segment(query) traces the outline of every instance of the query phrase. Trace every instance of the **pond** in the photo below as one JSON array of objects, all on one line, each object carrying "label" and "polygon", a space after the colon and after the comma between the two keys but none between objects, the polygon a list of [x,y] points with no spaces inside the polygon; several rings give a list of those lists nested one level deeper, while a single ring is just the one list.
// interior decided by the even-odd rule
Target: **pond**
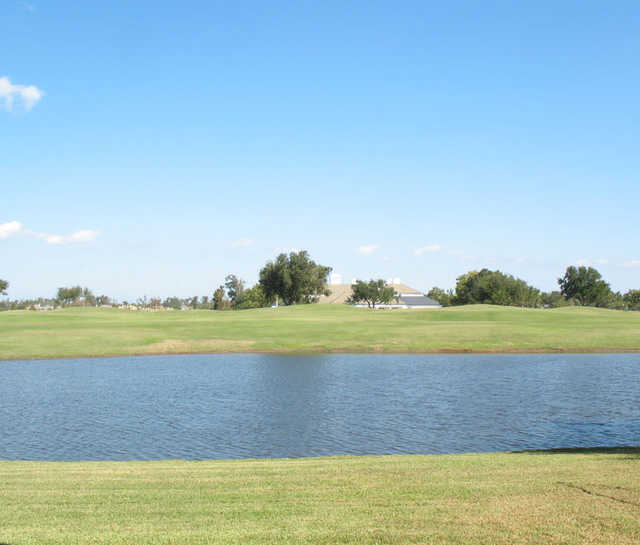
[{"label": "pond", "polygon": [[640,354],[536,355],[303,355],[226,354],[222,355],[185,355],[0,362],[0,460],[71,460],[198,459],[423,453],[449,453],[640,444]]}]

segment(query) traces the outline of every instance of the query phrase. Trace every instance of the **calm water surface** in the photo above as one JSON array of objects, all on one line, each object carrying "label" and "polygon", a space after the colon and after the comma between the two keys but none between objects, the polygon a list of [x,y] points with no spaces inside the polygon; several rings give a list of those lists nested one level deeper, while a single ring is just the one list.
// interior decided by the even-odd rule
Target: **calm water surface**
[{"label": "calm water surface", "polygon": [[69,460],[190,459],[317,456],[347,454],[445,453],[581,446],[640,445],[640,354],[614,355],[192,355],[10,362],[0,362],[0,459]]}]

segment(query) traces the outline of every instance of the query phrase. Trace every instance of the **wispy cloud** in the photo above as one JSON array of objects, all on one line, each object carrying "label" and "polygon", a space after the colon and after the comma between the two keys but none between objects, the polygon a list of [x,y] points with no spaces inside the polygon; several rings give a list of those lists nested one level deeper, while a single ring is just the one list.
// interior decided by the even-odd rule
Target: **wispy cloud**
[{"label": "wispy cloud", "polygon": [[4,223],[0,224],[0,240],[8,239],[10,237],[22,231],[23,227],[21,223],[17,221],[11,221]]},{"label": "wispy cloud", "polygon": [[450,255],[461,256],[465,254],[466,253],[462,250],[455,249],[451,249],[446,252]]},{"label": "wispy cloud", "polygon": [[37,11],[37,7],[33,4],[28,3],[24,1],[23,0],[20,4],[25,10],[31,13],[35,13]]},{"label": "wispy cloud", "polygon": [[277,255],[284,253],[284,254],[297,253],[300,251],[298,248],[292,247],[277,247],[275,248],[274,249],[274,253],[279,254]]},{"label": "wispy cloud", "polygon": [[99,232],[95,230],[81,230],[68,235],[64,235],[44,233],[29,231],[25,231],[26,233],[46,242],[47,244],[56,245],[60,245],[74,243],[86,243],[94,240],[99,236]]},{"label": "wispy cloud", "polygon": [[248,247],[252,245],[254,241],[252,239],[246,238],[241,238],[231,242],[228,246],[230,248],[241,248]]},{"label": "wispy cloud", "polygon": [[428,245],[418,248],[413,251],[414,256],[419,256],[425,253],[439,252],[442,248],[443,247],[439,244],[431,244],[433,245]]},{"label": "wispy cloud", "polygon": [[593,259],[587,258],[582,258],[575,261],[575,265],[589,267],[595,264],[601,265],[605,265],[609,263],[609,260],[606,258]]},{"label": "wispy cloud", "polygon": [[357,253],[360,255],[370,255],[375,251],[380,248],[380,244],[371,244],[369,245],[365,245],[361,246],[357,249]]},{"label": "wispy cloud", "polygon": [[15,98],[21,100],[25,110],[30,111],[35,105],[45,94],[43,91],[32,85],[24,86],[26,85],[12,84],[9,78],[5,76],[0,78],[0,101],[3,101],[5,109],[9,111],[13,109]]},{"label": "wispy cloud", "polygon": [[99,236],[99,232],[95,230],[80,230],[68,235],[64,235],[45,233],[33,231],[28,229],[24,229],[23,224],[17,221],[12,221],[0,224],[0,240],[8,239],[10,237],[17,234],[22,234],[36,238],[49,244],[56,245],[89,242],[95,239]]},{"label": "wispy cloud", "polygon": [[635,259],[628,261],[623,264],[624,267],[637,268],[639,268],[640,266],[640,259]]}]

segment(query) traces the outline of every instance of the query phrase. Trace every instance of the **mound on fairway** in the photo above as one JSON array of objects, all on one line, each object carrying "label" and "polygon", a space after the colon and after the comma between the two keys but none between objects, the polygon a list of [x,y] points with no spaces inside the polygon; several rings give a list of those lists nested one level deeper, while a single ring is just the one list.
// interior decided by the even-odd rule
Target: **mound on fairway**
[{"label": "mound on fairway", "polygon": [[482,305],[416,310],[372,310],[339,305],[304,305],[300,306],[223,312],[217,311],[148,312],[101,308],[76,308],[46,312],[14,311],[0,313],[0,359],[45,358],[141,354],[216,352],[442,352],[465,351],[473,352],[640,351],[640,313],[590,308],[528,309]]}]

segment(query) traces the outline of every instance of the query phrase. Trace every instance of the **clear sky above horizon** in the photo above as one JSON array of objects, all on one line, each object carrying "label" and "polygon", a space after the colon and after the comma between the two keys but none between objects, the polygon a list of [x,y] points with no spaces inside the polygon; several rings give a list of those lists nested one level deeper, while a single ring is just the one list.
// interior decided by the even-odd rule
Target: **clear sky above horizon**
[{"label": "clear sky above horizon", "polygon": [[9,297],[53,296],[58,286],[79,284],[118,298],[210,295],[229,272],[255,283],[259,268],[281,251],[306,249],[317,262],[331,266],[346,279],[397,277],[417,289],[454,288],[456,277],[472,269],[497,268],[550,291],[569,264],[591,264],[618,290],[640,288],[640,69],[640,5],[636,2],[307,2],[130,2],[6,1],[0,20],[0,277],[10,282]]}]

